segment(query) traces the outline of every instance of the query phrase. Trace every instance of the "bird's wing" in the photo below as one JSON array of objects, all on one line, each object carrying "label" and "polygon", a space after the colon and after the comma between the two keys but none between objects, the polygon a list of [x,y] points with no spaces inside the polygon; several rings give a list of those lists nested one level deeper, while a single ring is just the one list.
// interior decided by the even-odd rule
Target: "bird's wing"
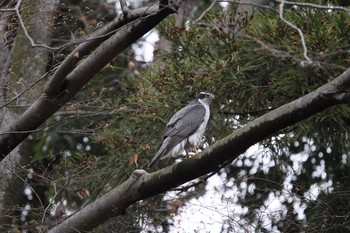
[{"label": "bird's wing", "polygon": [[160,158],[161,160],[163,156],[169,153],[171,149],[172,149],[179,143],[184,139],[182,137],[178,137],[174,136],[176,137],[169,137],[165,138],[162,144],[159,148],[157,152],[150,162],[148,166],[148,168],[149,168],[155,164]]},{"label": "bird's wing", "polygon": [[205,108],[200,104],[201,103],[193,105],[189,105],[185,107],[176,113],[170,120],[166,127],[165,138],[168,137],[172,137],[174,136],[181,137],[184,139],[191,135],[199,128],[202,123],[204,119],[205,113]]},{"label": "bird's wing", "polygon": [[152,166],[160,159],[165,155],[169,153],[175,146],[186,138],[193,134],[200,126],[204,120],[205,112],[205,108],[200,104],[195,104],[189,105],[183,108],[176,113],[174,115],[170,120],[166,127],[166,131],[164,137],[163,143],[162,144],[155,155],[152,159],[148,166],[149,169]]}]

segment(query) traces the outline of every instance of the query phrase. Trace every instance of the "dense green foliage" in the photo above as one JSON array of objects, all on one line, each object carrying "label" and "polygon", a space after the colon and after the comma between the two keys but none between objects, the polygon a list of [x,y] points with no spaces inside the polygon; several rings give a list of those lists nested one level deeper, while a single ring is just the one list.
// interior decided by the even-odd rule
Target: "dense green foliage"
[{"label": "dense green foliage", "polygon": [[[218,6],[197,24],[190,24],[186,27],[174,26],[174,21],[169,19],[159,27],[161,34],[173,43],[172,52],[159,54],[158,63],[153,65],[142,74],[142,78],[135,84],[139,87],[136,95],[129,97],[127,110],[134,109],[133,116],[122,118],[117,130],[113,129],[113,140],[122,133],[130,132],[130,138],[136,141],[126,151],[127,159],[136,152],[142,164],[153,155],[160,140],[162,130],[165,123],[175,111],[183,106],[201,90],[211,91],[217,96],[212,111],[212,118],[205,136],[209,144],[225,135],[272,108],[275,108],[310,92],[340,74],[349,65],[349,16],[344,12],[333,12],[308,8],[294,7],[286,8],[284,17],[303,31],[309,56],[314,63],[310,65],[305,65],[300,37],[298,33],[281,21],[275,13],[270,11],[259,12],[252,18],[243,18],[240,24],[242,31],[238,36],[234,37],[233,30],[237,23],[234,19],[236,6],[231,6],[225,12]],[[336,217],[347,216],[330,204],[325,204],[331,209],[326,212],[320,203],[327,203],[338,198],[337,192],[348,193],[347,186],[341,181],[347,177],[349,169],[347,158],[348,154],[348,118],[350,109],[346,106],[337,106],[287,129],[282,134],[262,142],[262,146],[266,148],[265,153],[276,165],[266,168],[262,163],[252,172],[253,165],[239,166],[237,161],[220,172],[227,173],[227,180],[233,179],[238,187],[242,181],[254,185],[254,192],[240,195],[239,202],[250,210],[245,214],[246,224],[251,223],[257,228],[264,228],[263,219],[258,217],[257,211],[271,193],[291,197],[293,201],[284,201],[287,213],[281,213],[283,220],[277,217],[272,224],[282,231],[288,231],[337,229],[344,231],[348,226],[346,221],[332,221]],[[331,179],[331,185],[320,189],[322,193],[316,203],[306,195],[314,186],[327,184]],[[296,203],[309,205],[305,212],[308,221],[298,221],[293,207]],[[293,170],[292,153],[307,153],[306,161],[300,162],[299,170]],[[320,166],[324,166],[324,175],[313,175]],[[284,187],[284,182],[292,174],[291,186]],[[242,170],[247,170],[243,178],[235,179]],[[199,186],[196,191],[188,193],[191,198],[195,192],[202,193]],[[246,158],[254,164],[254,160],[261,155]],[[328,218],[324,225],[319,223]],[[350,206],[343,206],[347,211]]]}]

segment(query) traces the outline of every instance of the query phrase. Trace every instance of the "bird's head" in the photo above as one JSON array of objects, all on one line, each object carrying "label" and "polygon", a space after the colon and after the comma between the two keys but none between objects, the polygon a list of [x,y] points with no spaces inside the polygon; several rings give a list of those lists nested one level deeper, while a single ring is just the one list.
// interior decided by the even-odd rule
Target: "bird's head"
[{"label": "bird's head", "polygon": [[210,104],[214,98],[214,95],[212,93],[206,92],[200,92],[197,97],[197,99],[202,101],[208,104]]}]

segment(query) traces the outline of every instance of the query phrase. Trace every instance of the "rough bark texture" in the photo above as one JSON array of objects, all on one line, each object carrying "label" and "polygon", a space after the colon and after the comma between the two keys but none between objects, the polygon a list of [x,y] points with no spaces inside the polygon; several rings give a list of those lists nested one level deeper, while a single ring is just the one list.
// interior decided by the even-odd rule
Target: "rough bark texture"
[{"label": "rough bark texture", "polygon": [[125,213],[127,207],[138,201],[167,191],[184,183],[213,171],[216,171],[219,166],[235,159],[242,153],[246,151],[249,147],[284,128],[304,119],[334,105],[350,102],[350,93],[342,91],[350,88],[350,68],[341,75],[330,83],[324,85],[311,93],[270,112],[255,120],[214,144],[198,155],[153,173],[148,173],[143,170],[135,170],[131,177],[125,182],[58,225],[49,230],[50,233],[77,232],[76,231],[90,230],[111,217]]},{"label": "rough bark texture", "polygon": [[[45,48],[32,48],[22,29],[19,26],[14,42],[1,49],[2,53],[7,52],[6,57],[3,57],[6,61],[1,77],[2,83],[2,97],[1,106],[23,91],[42,76],[46,71],[48,52]],[[21,167],[27,164],[30,160],[32,144],[28,139],[18,146],[0,162],[0,230],[6,231],[13,220],[13,216],[18,215],[18,204],[22,198],[24,185],[22,177],[25,177],[25,170]],[[50,44],[51,38],[51,29],[48,25],[52,22],[55,0],[51,0],[44,3],[39,1],[26,1],[26,4],[22,6],[21,16],[30,35],[36,43],[43,44]],[[1,114],[0,131],[4,132],[9,125],[14,124],[19,115],[24,112],[25,106],[32,104],[40,92],[43,88],[43,84],[39,83],[27,91],[15,101],[9,105],[1,109]],[[7,21],[4,25],[11,25]],[[15,31],[13,28],[12,32],[14,35]],[[3,20],[10,20],[8,17]]]},{"label": "rough bark texture", "polygon": [[[48,84],[44,94],[33,104],[12,124],[0,135],[0,154],[1,160],[29,135],[32,131],[36,129],[76,94],[93,76],[113,59],[119,53],[136,41],[160,22],[169,14],[174,13],[173,9],[179,6],[174,4],[170,7],[167,5],[160,5],[156,12],[154,7],[147,7],[142,11],[136,10],[126,14],[120,24],[113,22],[120,26],[114,34],[109,33],[105,36],[97,38],[104,40],[97,49],[82,61],[74,68],[77,63],[94,48],[98,45],[92,40],[85,43],[72,52],[55,73]],[[130,15],[135,16],[136,20],[130,22]],[[101,30],[112,27],[109,25]]]}]

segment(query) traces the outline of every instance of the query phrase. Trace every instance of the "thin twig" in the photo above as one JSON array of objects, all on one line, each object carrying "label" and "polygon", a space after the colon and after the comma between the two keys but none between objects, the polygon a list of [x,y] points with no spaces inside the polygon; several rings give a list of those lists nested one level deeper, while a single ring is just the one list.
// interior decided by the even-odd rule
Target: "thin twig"
[{"label": "thin twig", "polygon": [[195,21],[194,19],[194,23],[196,23],[200,21],[211,9],[215,6],[218,1],[219,0],[213,0],[213,1],[209,7],[204,11],[203,12]]},{"label": "thin twig", "polygon": [[223,2],[227,2],[239,4],[243,5],[247,5],[254,6],[256,7],[270,10],[276,13],[278,13],[274,8],[267,5],[258,4],[253,2],[247,2],[240,0],[217,0],[218,3]]},{"label": "thin twig", "polygon": [[240,35],[240,36],[248,38],[254,41],[260,45],[261,45],[262,49],[263,49],[269,52],[275,57],[283,59],[287,59],[287,58],[292,60],[298,64],[302,67],[310,66],[321,67],[321,66],[320,62],[313,61],[309,63],[308,64],[306,60],[300,59],[295,56],[294,56],[287,52],[273,48],[273,46],[266,43],[256,38],[252,37],[248,35]]},{"label": "thin twig", "polygon": [[52,207],[57,196],[64,190],[67,185],[68,187],[68,180],[70,179],[67,179],[66,185],[65,183],[63,187],[58,190],[56,188],[56,183],[53,183],[54,188],[55,192],[54,196],[50,198],[52,200],[50,201],[49,202],[47,206],[43,211],[42,220],[41,218],[41,223],[44,224],[46,215],[49,209],[50,208]]},{"label": "thin twig", "polygon": [[9,105],[13,102],[19,98],[25,93],[33,87],[47,76],[49,72],[48,72],[44,74],[37,80],[25,89],[20,93],[13,98],[11,100],[4,104],[0,106],[0,109]]},{"label": "thin twig", "polygon": [[[313,8],[326,10],[339,11],[344,11],[350,13],[350,9],[345,7],[335,6],[330,6],[314,4],[310,3],[296,2],[288,1],[284,1],[284,4],[289,5],[293,5],[301,7],[304,7]],[[272,0],[279,3],[280,3],[284,0]]]},{"label": "thin twig", "polygon": [[293,56],[287,52],[280,50],[275,49],[272,45],[267,44],[264,42],[254,37],[252,37],[248,35],[241,35],[239,36],[244,37],[252,40],[257,43],[265,50],[269,52],[275,57],[284,59],[286,58],[290,58],[298,62],[301,60],[294,58],[294,56]]},{"label": "thin twig", "polygon": [[[284,1],[285,5],[293,5],[301,7],[305,7],[319,9],[327,10],[340,11],[344,11],[350,13],[350,9],[345,7],[337,6],[325,5],[321,5],[310,3],[297,2],[291,1],[287,1],[285,0]],[[252,2],[247,2],[240,0],[217,0],[217,2],[227,2],[240,4],[245,5],[251,5],[262,8],[266,8],[269,6],[257,4]],[[283,0],[271,0],[278,3],[281,3]]]},{"label": "thin twig", "polygon": [[22,18],[20,14],[20,8],[23,1],[24,0],[18,0],[18,1],[15,7],[15,11],[19,21],[21,27],[26,37],[29,41],[32,47],[43,47],[48,49],[52,49],[53,48],[44,44],[36,44],[32,38],[29,34],[26,28]]},{"label": "thin twig", "polygon": [[296,26],[284,18],[283,14],[284,8],[284,0],[281,0],[279,8],[279,16],[282,21],[290,27],[297,31],[301,40],[301,42],[303,49],[303,55],[306,61],[301,61],[300,63],[302,67],[312,64],[314,62],[309,58],[308,54],[308,50],[305,42],[305,38],[303,33],[301,29]]},{"label": "thin twig", "polygon": [[[20,7],[23,0],[19,0],[16,5],[14,9],[19,20],[19,23],[26,37],[29,41],[31,46],[34,47],[40,47],[55,51],[63,49],[71,45],[81,44],[81,43],[106,37],[113,34],[121,29],[117,28],[106,33],[98,35],[99,36],[92,35],[88,35],[84,38],[73,40],[73,41],[56,47],[52,47],[44,44],[36,44],[32,38],[29,34],[26,28],[22,18],[20,14]],[[140,9],[132,10],[130,11],[128,7],[128,14],[131,15],[140,11]],[[156,13],[154,13],[144,16],[140,16],[142,17],[137,20],[140,20],[151,16]],[[145,12],[146,14],[146,9],[151,8],[149,7],[145,8]],[[101,27],[97,28],[93,30],[95,31]]]},{"label": "thin twig", "polygon": [[[18,176],[17,172],[13,172],[17,178],[21,180],[22,182],[28,186],[37,198],[40,204],[42,209],[45,209],[44,205],[40,197],[33,187],[24,179],[19,175]],[[10,169],[14,169],[12,168],[7,168]]]},{"label": "thin twig", "polygon": [[14,12],[17,10],[14,8],[2,8],[1,10],[0,8],[0,12]]},{"label": "thin twig", "polygon": [[[56,125],[62,124],[62,122],[66,122],[69,120],[71,120],[81,118],[89,118],[97,116],[100,116],[99,112],[97,112],[95,113],[90,115],[82,116],[77,115],[68,117],[63,119],[49,124],[40,128],[34,129],[36,130],[17,131],[9,131],[0,133],[0,135],[14,134],[31,133],[41,132],[43,131],[48,132],[50,129],[51,128]],[[79,133],[84,134],[88,134],[89,131],[92,131],[96,129],[100,129],[102,127],[95,127],[97,128],[86,130],[88,131],[79,131],[81,132],[76,131],[74,132],[75,134]],[[57,130],[54,132],[63,133],[67,133],[70,131]],[[94,133],[93,131],[90,135]],[[72,133],[72,131],[69,132]]]}]

